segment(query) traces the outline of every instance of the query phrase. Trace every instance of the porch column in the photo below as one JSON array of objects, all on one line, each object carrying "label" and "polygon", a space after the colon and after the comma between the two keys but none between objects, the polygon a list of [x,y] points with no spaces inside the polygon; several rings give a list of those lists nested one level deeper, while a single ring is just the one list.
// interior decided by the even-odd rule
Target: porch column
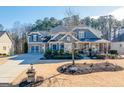
[{"label": "porch column", "polygon": [[50,42],[49,44],[49,49],[54,50],[52,48],[52,44]]},{"label": "porch column", "polygon": [[60,50],[60,46],[61,44],[59,42],[58,46],[59,44],[59,52]]},{"label": "porch column", "polygon": [[102,47],[102,52],[104,55],[104,43],[101,43]]},{"label": "porch column", "polygon": [[89,41],[88,45],[89,43],[89,50],[91,47],[91,43]]},{"label": "porch column", "polygon": [[79,49],[79,43],[75,43],[76,45],[76,49],[80,50]]},{"label": "porch column", "polygon": [[108,49],[109,51],[108,47],[109,49],[109,45],[110,44],[106,43],[106,54],[108,54]]},{"label": "porch column", "polygon": [[49,45],[49,50],[51,46],[51,43],[47,44]]},{"label": "porch column", "polygon": [[44,43],[43,45],[43,53],[45,53],[46,49],[46,45]]},{"label": "porch column", "polygon": [[97,43],[98,52],[100,52],[100,45],[101,44]]}]

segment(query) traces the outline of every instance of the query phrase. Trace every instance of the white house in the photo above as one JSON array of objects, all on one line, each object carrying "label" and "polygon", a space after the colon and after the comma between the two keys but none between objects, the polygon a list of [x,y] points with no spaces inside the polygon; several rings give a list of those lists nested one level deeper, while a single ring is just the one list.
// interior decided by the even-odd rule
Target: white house
[{"label": "white house", "polygon": [[111,50],[117,50],[117,51],[120,55],[124,55],[124,42],[112,42],[111,45]]},{"label": "white house", "polygon": [[7,32],[3,31],[0,31],[0,54],[13,55],[14,53],[14,44],[10,36]]},{"label": "white house", "polygon": [[122,28],[118,30],[118,35],[117,33],[116,38],[115,37],[111,43],[111,50],[117,50],[117,51],[120,55],[124,55],[124,28]]}]

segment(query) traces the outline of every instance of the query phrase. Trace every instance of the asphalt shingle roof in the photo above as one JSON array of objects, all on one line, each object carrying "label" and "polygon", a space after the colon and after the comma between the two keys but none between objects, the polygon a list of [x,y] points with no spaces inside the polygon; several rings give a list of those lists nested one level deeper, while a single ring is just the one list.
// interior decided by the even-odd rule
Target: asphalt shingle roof
[{"label": "asphalt shingle roof", "polygon": [[72,27],[68,28],[67,26],[60,25],[50,30],[52,33],[65,32],[70,32],[68,31],[76,30],[77,28],[77,32],[79,30],[86,30],[84,31],[88,30],[95,34],[97,37],[101,38],[102,35],[101,31],[94,29],[90,27],[82,26]]}]

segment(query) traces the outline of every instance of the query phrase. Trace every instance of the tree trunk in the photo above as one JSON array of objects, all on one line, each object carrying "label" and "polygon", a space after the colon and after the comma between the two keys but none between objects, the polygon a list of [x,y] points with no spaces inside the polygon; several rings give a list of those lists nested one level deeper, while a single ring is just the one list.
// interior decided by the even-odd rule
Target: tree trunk
[{"label": "tree trunk", "polygon": [[72,65],[75,65],[74,53],[74,43],[72,43]]}]

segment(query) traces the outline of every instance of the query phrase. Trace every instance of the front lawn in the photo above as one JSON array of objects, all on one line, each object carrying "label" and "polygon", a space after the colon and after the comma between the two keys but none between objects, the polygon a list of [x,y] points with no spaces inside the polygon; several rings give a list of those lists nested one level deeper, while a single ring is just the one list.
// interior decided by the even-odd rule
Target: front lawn
[{"label": "front lawn", "polygon": [[[70,75],[59,73],[57,70],[57,68],[63,65],[65,65],[65,62],[64,62],[56,63],[49,64],[49,63],[44,62],[46,64],[37,64],[33,66],[35,67],[33,68],[36,68],[37,76],[43,76],[45,80],[40,86],[43,87],[124,87],[124,70],[111,72],[111,71],[96,72],[94,73],[78,75]],[[96,64],[100,63],[101,64],[107,61],[102,60],[94,60],[88,59],[90,60],[76,60],[75,62],[79,64],[87,63],[88,64],[92,64],[90,63]],[[124,59],[119,59],[115,60],[111,59],[106,60],[110,63],[112,63],[112,64],[120,66],[124,68],[124,63],[123,65]],[[66,63],[70,63],[70,61],[67,61]],[[41,63],[43,62],[44,61],[41,61]]]}]

